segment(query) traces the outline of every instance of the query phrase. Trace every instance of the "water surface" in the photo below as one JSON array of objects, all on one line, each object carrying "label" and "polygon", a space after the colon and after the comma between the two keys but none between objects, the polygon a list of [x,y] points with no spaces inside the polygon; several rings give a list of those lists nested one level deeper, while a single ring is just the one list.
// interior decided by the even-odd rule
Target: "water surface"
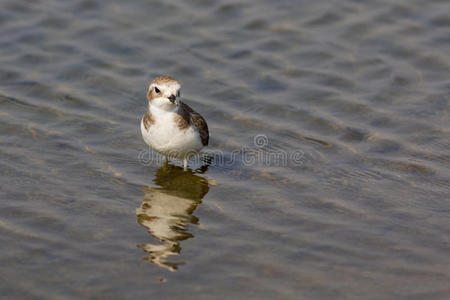
[{"label": "water surface", "polygon": [[[448,1],[314,1],[125,1],[25,1],[1,0],[0,5],[0,278],[0,293],[7,298],[33,299],[130,298],[241,299],[442,299],[450,297],[449,217],[450,139],[449,115],[450,81],[450,7]],[[202,164],[193,162],[185,174],[176,160],[165,165],[149,152],[140,135],[139,122],[146,109],[146,91],[149,81],[165,73],[183,82],[182,99],[206,117],[211,133],[210,145],[206,150],[217,156],[207,170],[197,170]]]}]

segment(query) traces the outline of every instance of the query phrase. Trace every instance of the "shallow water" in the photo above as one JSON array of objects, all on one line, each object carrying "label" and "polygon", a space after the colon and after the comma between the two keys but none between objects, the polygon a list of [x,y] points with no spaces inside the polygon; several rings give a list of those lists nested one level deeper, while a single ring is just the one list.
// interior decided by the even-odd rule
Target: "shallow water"
[{"label": "shallow water", "polygon": [[[27,299],[131,298],[240,299],[442,299],[450,296],[449,218],[450,138],[449,114],[450,82],[450,6],[448,1],[373,1],[369,4],[356,1],[182,1],[22,1],[0,0],[0,174],[0,292],[4,297]],[[203,163],[192,161],[185,174],[176,160],[165,166],[158,155],[149,152],[140,135],[139,122],[146,108],[145,94],[149,81],[159,74],[169,74],[183,82],[182,99],[206,117],[212,134],[207,152],[214,158],[207,170],[197,170]]]}]

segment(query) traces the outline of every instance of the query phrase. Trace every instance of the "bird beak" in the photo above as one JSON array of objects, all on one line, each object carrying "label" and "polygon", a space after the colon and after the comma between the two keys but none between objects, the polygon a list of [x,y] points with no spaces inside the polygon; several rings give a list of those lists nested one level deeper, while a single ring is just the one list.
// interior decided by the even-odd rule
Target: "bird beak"
[{"label": "bird beak", "polygon": [[177,104],[176,101],[176,96],[172,94],[173,95],[171,95],[167,98],[173,103]]}]

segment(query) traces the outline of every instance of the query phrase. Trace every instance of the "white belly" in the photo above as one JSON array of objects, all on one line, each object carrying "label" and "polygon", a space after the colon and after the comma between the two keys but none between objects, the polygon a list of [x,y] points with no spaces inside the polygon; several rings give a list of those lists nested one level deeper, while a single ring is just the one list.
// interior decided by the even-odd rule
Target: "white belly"
[{"label": "white belly", "polygon": [[144,126],[142,119],[141,122],[141,131],[144,141],[155,150],[164,155],[181,159],[192,155],[199,151],[203,147],[199,133],[194,127],[190,126],[182,130],[179,129],[177,124],[174,119],[176,113],[170,112],[152,113],[152,116],[155,122],[147,130]]}]

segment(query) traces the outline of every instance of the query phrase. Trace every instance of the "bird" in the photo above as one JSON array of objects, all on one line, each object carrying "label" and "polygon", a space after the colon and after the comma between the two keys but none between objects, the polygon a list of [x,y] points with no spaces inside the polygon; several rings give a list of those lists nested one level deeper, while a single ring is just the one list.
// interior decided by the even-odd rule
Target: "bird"
[{"label": "bird", "polygon": [[148,109],[142,118],[140,126],[143,139],[149,146],[161,154],[164,155],[167,161],[169,157],[183,160],[184,171],[186,171],[188,159],[199,152],[202,148],[208,145],[209,139],[209,132],[207,123],[203,117],[189,106],[180,100],[180,94],[181,84],[175,79],[169,76],[159,76],[150,82],[147,93],[148,105]]}]

